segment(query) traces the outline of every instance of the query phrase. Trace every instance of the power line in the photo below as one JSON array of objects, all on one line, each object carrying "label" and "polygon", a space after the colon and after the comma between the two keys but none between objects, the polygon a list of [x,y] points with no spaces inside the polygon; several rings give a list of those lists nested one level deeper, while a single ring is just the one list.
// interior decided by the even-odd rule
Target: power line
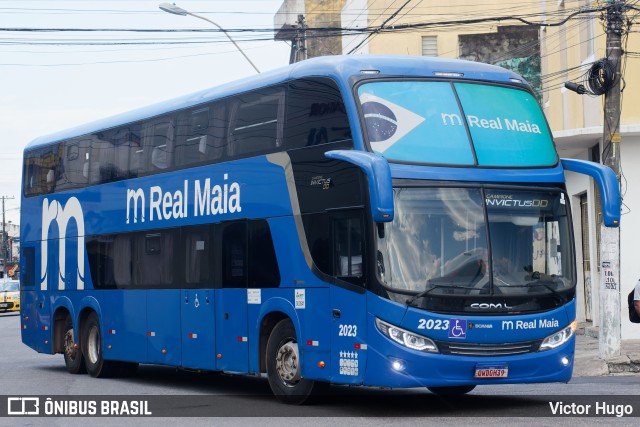
[{"label": "power line", "polygon": [[[366,33],[375,34],[381,32],[399,31],[443,26],[460,25],[495,22],[514,21],[522,22],[526,25],[542,27],[553,27],[562,25],[578,15],[606,10],[611,6],[603,6],[578,9],[558,21],[551,23],[541,21],[537,23],[527,18],[542,16],[540,13],[533,14],[500,16],[428,22],[399,24],[390,26],[386,25],[390,20],[394,19],[411,0],[407,1],[379,26],[359,28],[327,27],[309,27],[307,31],[340,31],[356,33]],[[154,33],[180,33],[184,32],[219,33],[224,31],[215,28],[197,29],[149,29],[127,28],[24,28],[20,27],[12,28],[0,28],[4,32],[32,32],[36,33],[43,32],[131,32]],[[274,33],[274,28],[263,29],[257,28],[232,28],[223,30],[229,32],[263,32]]]},{"label": "power line", "polygon": [[376,33],[383,30],[384,29],[386,24],[398,14],[411,0],[407,0],[401,7],[382,23],[377,31],[373,32],[372,32],[354,48],[349,51],[348,54],[350,54],[354,52],[355,51],[372,37]]}]

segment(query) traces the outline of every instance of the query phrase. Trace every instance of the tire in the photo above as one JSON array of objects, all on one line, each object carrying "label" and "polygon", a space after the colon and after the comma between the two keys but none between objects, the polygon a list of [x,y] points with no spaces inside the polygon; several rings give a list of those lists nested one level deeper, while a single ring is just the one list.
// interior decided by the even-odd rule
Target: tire
[{"label": "tire", "polygon": [[65,364],[68,372],[72,374],[83,374],[87,372],[81,347],[76,339],[73,327],[73,322],[71,316],[68,314],[65,320],[63,340],[63,355]]},{"label": "tire", "polygon": [[302,404],[307,400],[313,391],[315,385],[315,381],[301,378],[300,371],[300,359],[296,337],[296,333],[292,323],[288,318],[277,323],[270,335],[267,343],[266,356],[267,377],[273,393],[280,402],[290,404]]},{"label": "tire", "polygon": [[466,385],[462,386],[447,386],[431,387],[427,387],[429,391],[435,394],[443,396],[456,396],[466,394],[472,391],[477,386],[473,385]]},{"label": "tire", "polygon": [[119,367],[119,362],[103,360],[102,343],[99,319],[96,313],[92,312],[88,317],[84,323],[81,343],[87,372],[93,377],[102,378],[113,377],[118,373]]}]

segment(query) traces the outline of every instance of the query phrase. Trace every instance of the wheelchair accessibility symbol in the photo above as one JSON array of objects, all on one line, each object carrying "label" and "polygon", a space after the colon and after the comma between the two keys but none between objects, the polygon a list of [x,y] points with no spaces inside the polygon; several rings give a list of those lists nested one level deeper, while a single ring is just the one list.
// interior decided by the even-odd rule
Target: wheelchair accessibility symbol
[{"label": "wheelchair accessibility symbol", "polygon": [[448,337],[454,339],[466,339],[467,325],[467,319],[451,319],[449,328],[448,333]]}]

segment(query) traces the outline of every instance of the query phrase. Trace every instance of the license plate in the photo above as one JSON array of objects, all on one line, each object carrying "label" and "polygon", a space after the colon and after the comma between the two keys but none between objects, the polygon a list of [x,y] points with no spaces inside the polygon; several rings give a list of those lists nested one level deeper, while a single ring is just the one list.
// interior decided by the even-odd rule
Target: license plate
[{"label": "license plate", "polygon": [[0,303],[0,308],[6,308],[10,305],[7,303]]},{"label": "license plate", "polygon": [[508,365],[493,365],[491,366],[476,366],[475,371],[474,378],[480,379],[503,378],[508,378]]}]

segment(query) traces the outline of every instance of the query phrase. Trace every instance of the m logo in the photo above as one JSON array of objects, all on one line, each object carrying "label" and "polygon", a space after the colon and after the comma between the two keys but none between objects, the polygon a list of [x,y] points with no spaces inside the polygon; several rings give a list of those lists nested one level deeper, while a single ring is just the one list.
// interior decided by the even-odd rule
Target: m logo
[{"label": "m logo", "polygon": [[512,321],[504,321],[503,319],[502,324],[502,330],[514,330],[514,322]]},{"label": "m logo", "polygon": [[80,203],[77,198],[71,197],[64,207],[60,202],[53,200],[50,204],[48,199],[43,199],[42,220],[41,261],[41,290],[47,290],[48,272],[48,240],[49,230],[54,220],[57,223],[60,241],[59,246],[59,265],[58,290],[65,290],[66,274],[66,245],[65,243],[67,228],[70,219],[74,219],[78,230],[77,243],[77,266],[76,270],[77,278],[77,290],[84,289],[84,256],[85,246],[84,219],[82,209]]},{"label": "m logo", "polygon": [[145,205],[145,198],[144,193],[142,189],[133,190],[128,188],[127,193],[127,200],[126,223],[129,224],[130,220],[131,205],[133,201],[133,222],[137,224],[138,218],[138,201],[140,200],[142,216],[141,214],[141,222],[145,221],[144,217]]}]

